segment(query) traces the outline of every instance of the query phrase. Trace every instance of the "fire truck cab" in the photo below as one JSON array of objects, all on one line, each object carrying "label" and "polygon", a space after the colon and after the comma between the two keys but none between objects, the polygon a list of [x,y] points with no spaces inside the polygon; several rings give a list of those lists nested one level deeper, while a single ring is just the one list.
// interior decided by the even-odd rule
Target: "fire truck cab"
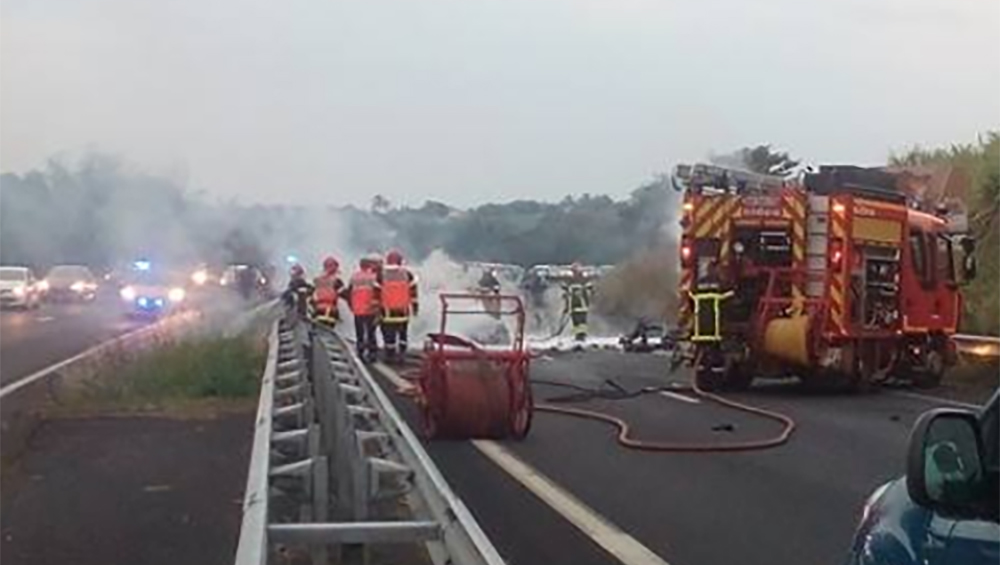
[{"label": "fire truck cab", "polygon": [[[919,385],[935,385],[955,356],[951,337],[957,330],[961,309],[960,283],[975,275],[972,240],[951,229],[957,222],[919,208],[897,189],[895,175],[879,170],[848,166],[825,167],[794,180],[701,164],[677,167],[674,185],[683,191],[679,324],[688,342],[688,358],[695,365],[697,382],[704,389],[747,387],[756,375],[795,376],[808,381],[846,384],[857,389],[887,378],[905,378]],[[966,252],[962,261],[956,261],[959,246]]]}]

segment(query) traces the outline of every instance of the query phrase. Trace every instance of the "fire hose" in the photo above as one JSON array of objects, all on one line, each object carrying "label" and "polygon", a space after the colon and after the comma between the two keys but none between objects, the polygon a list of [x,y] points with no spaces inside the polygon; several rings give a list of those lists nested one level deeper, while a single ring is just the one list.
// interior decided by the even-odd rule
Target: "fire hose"
[{"label": "fire hose", "polygon": [[[593,389],[556,381],[534,379],[532,383],[566,387],[577,390],[578,394],[546,399],[548,403],[536,404],[535,409],[539,411],[598,421],[614,426],[618,429],[617,440],[620,445],[629,449],[654,452],[729,452],[759,450],[778,446],[788,442],[797,425],[793,419],[783,414],[725,398],[703,390],[693,381],[687,388],[663,387],[649,387],[633,392],[627,391],[612,381],[605,381],[613,386],[616,391]],[[688,390],[700,397],[726,407],[758,416],[781,423],[783,427],[781,433],[766,439],[729,442],[696,443],[662,442],[632,438],[630,425],[624,419],[601,412],[587,409],[559,406],[553,403],[583,400],[596,397],[615,400],[638,397],[644,394],[680,390]]]}]

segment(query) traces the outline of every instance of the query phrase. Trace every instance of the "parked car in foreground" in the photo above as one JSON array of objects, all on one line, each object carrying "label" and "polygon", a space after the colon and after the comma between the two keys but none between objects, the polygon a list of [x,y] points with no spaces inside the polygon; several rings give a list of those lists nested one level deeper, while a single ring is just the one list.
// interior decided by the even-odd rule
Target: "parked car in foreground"
[{"label": "parked car in foreground", "polygon": [[849,565],[996,565],[1000,559],[1000,449],[1000,392],[997,392],[982,410],[936,408],[923,414],[913,428],[908,449],[906,475],[877,488],[867,502],[850,551]]}]

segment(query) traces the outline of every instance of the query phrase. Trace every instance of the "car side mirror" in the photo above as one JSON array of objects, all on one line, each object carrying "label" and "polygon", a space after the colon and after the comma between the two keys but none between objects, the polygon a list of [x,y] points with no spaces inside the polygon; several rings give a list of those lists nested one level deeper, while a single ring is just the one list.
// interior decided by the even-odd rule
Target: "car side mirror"
[{"label": "car side mirror", "polygon": [[973,411],[952,409],[936,409],[923,414],[917,421],[910,436],[907,463],[906,485],[910,498],[919,505],[947,515],[973,515],[978,513],[983,501],[987,496],[986,490],[988,486],[984,468],[982,442],[978,418]]}]

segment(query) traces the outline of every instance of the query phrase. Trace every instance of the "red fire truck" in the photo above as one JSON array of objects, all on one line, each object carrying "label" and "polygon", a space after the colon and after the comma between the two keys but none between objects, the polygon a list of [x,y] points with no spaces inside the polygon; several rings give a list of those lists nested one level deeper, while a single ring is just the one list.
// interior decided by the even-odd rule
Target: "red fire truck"
[{"label": "red fire truck", "polygon": [[953,341],[961,310],[960,284],[974,277],[973,240],[951,228],[966,223],[920,206],[897,188],[897,176],[881,170],[847,166],[821,167],[794,180],[701,164],[676,168],[674,186],[683,191],[679,325],[686,338],[687,359],[695,366],[697,383],[704,389],[745,388],[757,376],[796,376],[804,380],[862,388],[887,378],[908,379],[918,385],[935,385],[955,356]]}]

